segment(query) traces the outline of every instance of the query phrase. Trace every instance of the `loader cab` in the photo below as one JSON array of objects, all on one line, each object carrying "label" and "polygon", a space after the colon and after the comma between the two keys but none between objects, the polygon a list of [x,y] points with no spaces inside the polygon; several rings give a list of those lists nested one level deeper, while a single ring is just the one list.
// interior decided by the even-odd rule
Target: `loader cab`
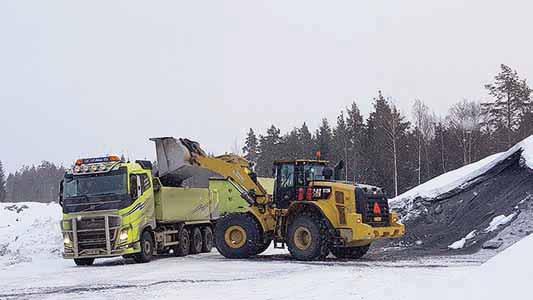
[{"label": "loader cab", "polygon": [[288,160],[286,161],[276,161],[273,168],[275,180],[274,187],[274,194],[273,196],[276,207],[281,209],[288,208],[291,202],[297,200],[302,197],[301,191],[307,189],[312,181],[329,181],[333,180],[333,169],[328,166],[328,161],[318,160]]}]

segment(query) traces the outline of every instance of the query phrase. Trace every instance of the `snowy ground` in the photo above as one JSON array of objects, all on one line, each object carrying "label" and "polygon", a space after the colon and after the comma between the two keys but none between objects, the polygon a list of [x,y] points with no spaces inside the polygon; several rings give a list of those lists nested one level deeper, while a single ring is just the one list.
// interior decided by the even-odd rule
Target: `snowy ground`
[{"label": "snowy ground", "polygon": [[365,260],[355,262],[330,260],[323,262],[304,263],[292,261],[278,250],[270,249],[267,254],[254,259],[239,261],[225,259],[216,252],[182,258],[166,257],[147,264],[133,264],[120,259],[100,260],[92,267],[75,267],[72,261],[57,259],[46,259],[2,267],[0,271],[0,299],[110,299],[144,299],[148,298],[165,299],[174,299],[178,297],[182,299],[269,299],[319,299],[334,296],[348,296],[352,299],[417,299],[413,296],[430,292],[432,287],[448,281],[459,286],[461,275],[473,267],[472,263],[442,260],[408,261],[389,262]]}]

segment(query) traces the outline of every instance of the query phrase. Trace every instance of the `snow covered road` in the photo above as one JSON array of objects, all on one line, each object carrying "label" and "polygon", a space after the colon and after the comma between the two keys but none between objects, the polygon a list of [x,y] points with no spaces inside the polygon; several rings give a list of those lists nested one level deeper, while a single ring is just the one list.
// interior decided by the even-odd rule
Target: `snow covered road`
[{"label": "snow covered road", "polygon": [[322,299],[341,296],[353,299],[413,299],[413,295],[424,295],[430,292],[432,287],[460,277],[468,269],[473,268],[472,263],[466,262],[461,263],[444,260],[405,261],[389,262],[367,260],[353,261],[344,261],[332,260],[306,263],[289,260],[283,251],[270,249],[267,254],[251,260],[227,260],[215,252],[181,258],[169,257],[161,258],[147,264],[133,264],[120,259],[112,259],[97,261],[95,265],[90,267],[75,267],[72,261],[57,259],[46,259],[4,267],[0,268],[0,299],[144,299],[148,298],[165,299],[229,299]]}]

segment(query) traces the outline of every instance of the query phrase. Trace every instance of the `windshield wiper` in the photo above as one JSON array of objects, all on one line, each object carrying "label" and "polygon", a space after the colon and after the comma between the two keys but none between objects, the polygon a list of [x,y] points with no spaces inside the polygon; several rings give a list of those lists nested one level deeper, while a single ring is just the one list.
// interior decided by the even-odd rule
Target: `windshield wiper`
[{"label": "windshield wiper", "polygon": [[91,196],[102,196],[115,195],[119,195],[115,192],[104,192],[106,193],[91,194]]}]

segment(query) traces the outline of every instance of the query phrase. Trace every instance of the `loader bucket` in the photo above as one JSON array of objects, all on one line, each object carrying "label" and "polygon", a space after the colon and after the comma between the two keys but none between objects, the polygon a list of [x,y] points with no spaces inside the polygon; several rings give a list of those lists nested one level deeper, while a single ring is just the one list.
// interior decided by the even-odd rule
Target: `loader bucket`
[{"label": "loader bucket", "polygon": [[198,173],[200,168],[194,164],[192,157],[193,153],[200,155],[204,154],[197,143],[184,139],[177,139],[173,137],[159,137],[157,138],[150,138],[150,140],[155,142],[159,176],[160,177],[170,176],[175,180],[182,181],[193,176]]}]

